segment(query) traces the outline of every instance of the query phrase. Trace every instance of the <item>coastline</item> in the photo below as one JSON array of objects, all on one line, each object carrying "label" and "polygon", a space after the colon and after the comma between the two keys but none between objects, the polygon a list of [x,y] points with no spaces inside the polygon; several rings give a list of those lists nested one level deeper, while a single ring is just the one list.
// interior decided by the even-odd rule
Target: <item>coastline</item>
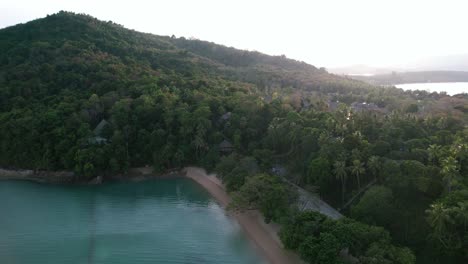
[{"label": "coastline", "polygon": [[85,178],[75,177],[74,173],[70,171],[52,171],[40,170],[18,169],[10,169],[0,168],[0,180],[13,180],[28,181],[47,184],[69,184],[90,185],[101,184],[105,182],[116,181],[141,181],[151,179],[159,179],[179,177],[184,177],[182,174],[180,169],[173,169],[160,173],[153,173],[152,167],[138,167],[134,168],[130,168],[127,173],[123,174],[107,175],[101,175],[91,178]]},{"label": "coastline", "polygon": [[76,178],[75,180],[73,172],[63,171],[41,171],[14,169],[8,169],[0,168],[0,180],[23,180],[35,182],[39,183],[62,184],[69,184],[76,183]]},{"label": "coastline", "polygon": [[[232,215],[237,221],[246,234],[255,244],[260,252],[269,263],[274,264],[293,264],[304,263],[300,260],[299,256],[292,252],[284,249],[278,237],[277,232],[278,227],[273,224],[268,224],[264,223],[262,215],[256,210],[232,213]],[[193,167],[187,167],[183,169],[182,174],[191,179],[200,185],[212,195],[219,203],[225,209],[231,200],[220,180],[213,175],[207,175],[204,169]]]}]

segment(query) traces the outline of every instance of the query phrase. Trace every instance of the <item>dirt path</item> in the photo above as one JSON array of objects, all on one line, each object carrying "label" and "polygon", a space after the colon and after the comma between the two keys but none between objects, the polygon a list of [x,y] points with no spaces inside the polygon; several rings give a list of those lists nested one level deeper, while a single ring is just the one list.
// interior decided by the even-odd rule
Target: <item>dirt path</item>
[{"label": "dirt path", "polygon": [[[276,228],[273,225],[265,224],[259,212],[257,211],[248,211],[250,212],[234,213],[233,215],[247,235],[255,244],[264,257],[272,264],[290,264],[303,263],[298,256],[292,252],[284,250],[275,232]],[[231,199],[218,179],[212,175],[207,175],[203,169],[192,167],[187,167],[185,170],[186,176],[199,184],[203,187],[224,207],[228,205]]]}]

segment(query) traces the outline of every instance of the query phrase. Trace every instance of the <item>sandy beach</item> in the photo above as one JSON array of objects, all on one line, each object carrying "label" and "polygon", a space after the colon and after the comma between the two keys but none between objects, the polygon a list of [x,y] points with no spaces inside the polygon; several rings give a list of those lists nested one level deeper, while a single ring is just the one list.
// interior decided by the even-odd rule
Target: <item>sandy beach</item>
[{"label": "sandy beach", "polygon": [[[255,244],[260,252],[270,264],[290,264],[303,263],[297,255],[290,251],[284,249],[278,237],[277,233],[278,227],[273,224],[265,224],[259,211],[252,211],[237,213],[232,213],[233,216],[247,235]],[[218,201],[221,206],[226,207],[231,200],[220,180],[213,175],[207,175],[204,169],[193,167],[188,167],[184,169],[186,176],[199,184],[203,187]]]}]

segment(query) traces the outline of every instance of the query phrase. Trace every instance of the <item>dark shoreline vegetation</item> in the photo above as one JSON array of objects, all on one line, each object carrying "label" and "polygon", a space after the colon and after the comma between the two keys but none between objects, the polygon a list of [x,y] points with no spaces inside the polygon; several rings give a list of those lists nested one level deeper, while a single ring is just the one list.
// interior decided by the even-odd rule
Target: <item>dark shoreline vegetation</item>
[{"label": "dark shoreline vegetation", "polygon": [[[0,30],[0,167],[40,170],[68,170],[85,179],[124,173],[131,167],[152,166],[158,171],[194,164],[217,172],[234,197],[233,208],[259,208],[266,218],[284,225],[280,236],[285,246],[295,250],[309,263],[464,263],[468,261],[468,113],[467,95],[448,96],[443,94],[376,87],[359,81],[328,74],[326,70],[280,56],[272,56],[230,48],[199,40],[151,35],[128,30],[112,22],[103,22],[89,16],[62,12],[40,19]],[[281,176],[318,195],[350,217],[334,221],[312,212],[301,212],[292,205],[297,196],[282,180]]]}]

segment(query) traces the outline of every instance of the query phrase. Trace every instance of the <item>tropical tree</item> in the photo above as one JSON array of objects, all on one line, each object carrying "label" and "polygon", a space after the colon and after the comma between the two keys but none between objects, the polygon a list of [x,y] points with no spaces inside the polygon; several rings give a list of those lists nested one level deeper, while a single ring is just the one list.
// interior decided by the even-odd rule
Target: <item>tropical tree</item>
[{"label": "tropical tree", "polygon": [[378,173],[380,172],[382,165],[380,158],[381,157],[375,156],[371,156],[368,161],[367,164],[368,167],[371,173],[373,174],[375,180],[376,178],[377,180]]},{"label": "tropical tree", "polygon": [[440,145],[433,144],[429,146],[427,150],[428,150],[429,158],[428,156],[429,161],[434,162],[432,163],[437,163],[442,153],[442,149]]},{"label": "tropical tree", "polygon": [[468,201],[463,201],[465,202],[458,202],[457,205],[453,210],[455,214],[455,217],[461,224],[462,222],[465,232],[468,228]]},{"label": "tropical tree", "polygon": [[353,163],[351,167],[351,173],[356,177],[358,185],[358,189],[361,189],[360,178],[361,175],[365,173],[364,163],[357,159],[352,161],[354,162]]},{"label": "tropical tree", "polygon": [[395,222],[393,218],[397,211],[395,205],[393,193],[391,189],[384,186],[378,185],[372,187],[366,191],[358,203],[351,208],[351,215],[353,218],[366,223],[381,226],[388,228],[391,224]]},{"label": "tropical tree", "polygon": [[450,217],[447,210],[442,203],[436,203],[431,205],[431,209],[425,210],[428,215],[428,221],[431,226],[433,229],[435,234],[440,237],[446,230],[447,228],[447,223],[451,221]]},{"label": "tropical tree", "polygon": [[341,183],[342,195],[342,204],[344,204],[344,200],[346,183],[347,175],[346,166],[346,162],[344,161],[335,161],[333,171],[337,179],[339,179]]},{"label": "tropical tree", "polygon": [[286,213],[291,204],[297,198],[295,192],[289,189],[287,185],[278,178],[278,177],[266,174],[256,174],[246,180],[245,184],[234,194],[233,199],[229,206],[231,209],[240,210],[259,209],[265,218],[266,223],[272,220],[279,220],[282,216],[286,215]]},{"label": "tropical tree", "polygon": [[468,190],[455,190],[433,204],[429,210],[426,210],[428,222],[432,229],[431,236],[435,241],[439,242],[442,247],[442,251],[446,254],[457,256],[461,259],[468,257],[468,236],[465,234],[468,234]]},{"label": "tropical tree", "polygon": [[319,157],[314,159],[313,159],[310,163],[308,167],[308,176],[305,183],[308,184],[320,184],[321,182],[325,182],[329,179],[331,172],[331,165],[327,159],[323,157]]},{"label": "tropical tree", "polygon": [[450,193],[452,190],[452,186],[457,183],[458,173],[458,162],[455,158],[451,157],[448,157],[442,160],[442,168],[441,172],[445,181],[446,181],[447,185],[447,191]]},{"label": "tropical tree", "polygon": [[447,209],[444,204],[439,202],[439,203],[432,204],[430,209],[425,211],[428,215],[428,221],[433,230],[432,236],[438,240],[444,247],[448,248],[451,243],[451,237],[449,229],[452,224],[454,223],[454,219],[452,217],[451,211],[448,207]]},{"label": "tropical tree", "polygon": [[205,137],[205,129],[201,127],[200,126],[197,130],[197,132],[192,142],[196,150],[196,153],[197,159],[204,148],[205,149],[207,146],[207,145],[204,139]]}]

